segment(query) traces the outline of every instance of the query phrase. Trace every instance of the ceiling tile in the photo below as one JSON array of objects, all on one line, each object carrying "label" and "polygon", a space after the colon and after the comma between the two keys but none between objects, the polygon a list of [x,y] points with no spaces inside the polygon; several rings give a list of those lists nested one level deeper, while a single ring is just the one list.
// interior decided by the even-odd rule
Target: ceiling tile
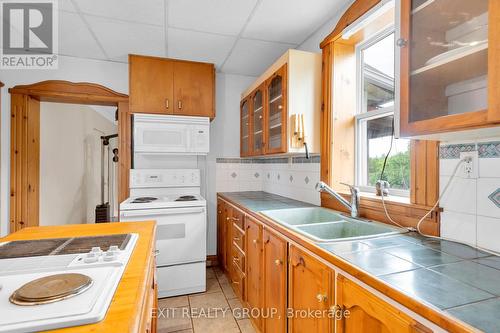
[{"label": "ceiling tile", "polygon": [[240,39],[236,44],[235,48],[221,70],[227,73],[257,76],[261,75],[265,70],[268,67],[286,51],[295,46],[292,44],[288,44],[268,42],[260,41],[256,40]]},{"label": "ceiling tile", "polygon": [[165,4],[164,0],[149,0],[145,1],[135,0],[74,0],[79,9],[86,14],[96,15],[134,22],[157,25],[164,25],[165,11]]},{"label": "ceiling tile", "polygon": [[225,34],[235,36],[239,34],[247,20],[256,3],[256,0],[194,0],[170,0],[168,3],[168,23],[170,27],[189,29],[206,32]]},{"label": "ceiling tile", "polygon": [[310,1],[298,0],[272,0],[268,1],[262,1],[256,10],[254,15],[247,26],[242,36],[245,37],[280,42],[284,42],[298,44],[302,42],[328,19],[333,16],[339,10],[341,6],[345,5],[350,0],[314,0]]},{"label": "ceiling tile", "polygon": [[[59,54],[74,56],[84,58],[104,59],[106,58],[103,52],[80,16],[76,13],[64,12],[60,12],[59,21],[60,28],[59,29]],[[78,35],[78,39],[74,37]]]},{"label": "ceiling tile", "polygon": [[195,61],[199,61],[215,63],[218,68],[228,55],[235,41],[235,38],[226,36],[203,33],[169,28],[168,31],[168,56],[170,57]]},{"label": "ceiling tile", "polygon": [[58,2],[58,9],[63,11],[76,12],[76,8],[74,6],[72,1],[70,0],[64,0]]},{"label": "ceiling tile", "polygon": [[120,61],[128,61],[128,54],[133,53],[156,56],[165,56],[165,33],[163,27],[111,20],[98,17],[84,15],[88,23],[110,59]]}]

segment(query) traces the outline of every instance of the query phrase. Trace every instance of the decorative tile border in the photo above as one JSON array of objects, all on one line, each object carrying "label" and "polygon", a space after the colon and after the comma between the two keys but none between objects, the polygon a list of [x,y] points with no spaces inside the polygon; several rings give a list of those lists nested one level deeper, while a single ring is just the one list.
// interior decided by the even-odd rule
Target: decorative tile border
[{"label": "decorative tile border", "polygon": [[498,188],[498,189],[489,195],[488,197],[499,209],[500,207],[500,188]]},{"label": "decorative tile border", "polygon": [[482,142],[478,143],[456,144],[444,145],[440,146],[439,155],[440,159],[460,159],[460,153],[463,152],[478,151],[478,158],[500,158],[500,141],[493,141],[491,142]]},{"label": "decorative tile border", "polygon": [[500,158],[500,141],[494,141],[496,142],[492,142],[478,143],[478,150],[479,158]]},{"label": "decorative tile border", "polygon": [[320,164],[320,155],[311,155],[309,159],[301,156],[299,157],[282,157],[260,158],[217,158],[215,163],[245,164],[287,164],[291,163],[293,164],[316,163]]},{"label": "decorative tile border", "polygon": [[439,157],[442,159],[459,159],[460,157],[460,153],[463,152],[468,152],[476,150],[476,144],[454,144],[450,145],[444,145],[440,146]]}]

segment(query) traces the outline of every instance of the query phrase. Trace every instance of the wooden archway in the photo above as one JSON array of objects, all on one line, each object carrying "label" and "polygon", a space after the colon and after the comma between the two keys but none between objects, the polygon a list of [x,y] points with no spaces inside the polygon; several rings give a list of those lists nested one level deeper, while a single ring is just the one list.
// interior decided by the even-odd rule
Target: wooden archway
[{"label": "wooden archway", "polygon": [[118,127],[120,160],[119,158],[118,193],[120,201],[128,197],[128,176],[130,167],[131,135],[131,117],[128,105],[128,95],[122,94],[100,85],[91,83],[75,83],[66,81],[50,80],[27,85],[21,85],[8,89],[11,96],[11,156],[10,191],[10,233],[29,226],[35,226],[39,225],[40,165],[40,101],[64,103],[93,105],[116,106],[119,111]]}]

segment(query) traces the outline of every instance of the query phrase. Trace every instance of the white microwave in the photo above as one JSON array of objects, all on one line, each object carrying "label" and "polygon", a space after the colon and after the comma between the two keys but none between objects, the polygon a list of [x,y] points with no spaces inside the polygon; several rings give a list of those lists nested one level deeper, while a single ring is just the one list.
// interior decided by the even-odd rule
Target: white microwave
[{"label": "white microwave", "polygon": [[209,124],[210,122],[208,117],[196,117],[142,114],[133,114],[133,147],[134,153],[173,154],[183,154],[204,155],[209,152]]}]

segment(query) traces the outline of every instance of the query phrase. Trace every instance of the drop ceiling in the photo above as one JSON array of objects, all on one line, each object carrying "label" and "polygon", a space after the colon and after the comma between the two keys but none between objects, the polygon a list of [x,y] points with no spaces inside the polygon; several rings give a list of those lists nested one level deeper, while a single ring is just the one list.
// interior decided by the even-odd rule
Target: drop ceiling
[{"label": "drop ceiling", "polygon": [[233,74],[257,76],[287,49],[298,47],[328,20],[337,15],[338,11],[347,4],[349,0],[141,0],[61,0],[60,5],[59,53],[67,56],[127,62],[127,54],[132,53],[216,63],[217,71]]}]

